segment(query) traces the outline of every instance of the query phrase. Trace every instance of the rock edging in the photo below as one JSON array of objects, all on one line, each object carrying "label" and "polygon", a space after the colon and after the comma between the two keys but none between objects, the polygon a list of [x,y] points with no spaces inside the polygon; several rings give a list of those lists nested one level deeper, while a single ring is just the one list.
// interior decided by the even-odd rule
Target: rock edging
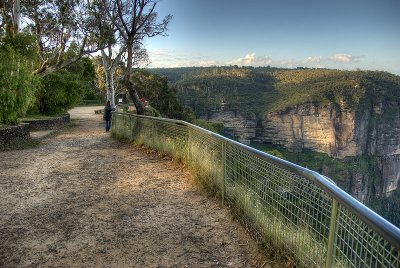
[{"label": "rock edging", "polygon": [[0,128],[0,149],[5,148],[8,146],[16,145],[17,144],[27,140],[30,138],[30,128],[28,123],[21,123],[21,124],[13,126],[9,126]]},{"label": "rock edging", "polygon": [[70,122],[70,114],[66,114],[61,116],[49,119],[25,119],[18,125],[12,126],[8,126],[0,128],[0,149],[11,147],[18,144],[26,141],[30,139],[30,132],[33,131],[45,130],[56,129],[65,125]]},{"label": "rock edging", "polygon": [[41,130],[55,129],[64,125],[70,122],[70,114],[65,114],[63,115],[55,118],[47,119],[26,119],[22,120],[22,122],[27,123],[29,123],[31,132],[33,129],[34,131]]}]

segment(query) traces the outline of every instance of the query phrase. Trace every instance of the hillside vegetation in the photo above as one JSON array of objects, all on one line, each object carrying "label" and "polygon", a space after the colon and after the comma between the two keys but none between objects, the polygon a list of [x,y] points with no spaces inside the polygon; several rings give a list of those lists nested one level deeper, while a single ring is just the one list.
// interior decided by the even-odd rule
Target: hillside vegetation
[{"label": "hillside vegetation", "polygon": [[[366,105],[375,98],[381,95],[386,95],[400,100],[400,77],[386,72],[370,71],[347,71],[323,69],[282,69],[266,67],[253,68],[232,66],[230,67],[200,67],[161,69],[150,69],[155,73],[166,76],[172,85],[177,88],[178,95],[183,103],[193,108],[197,115],[203,115],[212,110],[217,109],[224,103],[230,110],[236,110],[247,118],[261,117],[267,112],[283,110],[287,107],[307,102],[313,102],[323,105],[330,103],[337,105],[346,104],[347,108],[354,109],[360,104]],[[360,103],[363,99],[367,102]]]},{"label": "hillside vegetation", "polygon": [[[166,76],[170,84],[174,87],[182,103],[191,107],[197,116],[208,117],[214,111],[223,108],[233,111],[249,119],[260,121],[267,112],[284,112],[289,107],[312,102],[314,106],[322,107],[326,105],[336,106],[338,111],[348,110],[357,113],[364,113],[370,111],[370,127],[376,126],[377,122],[389,125],[394,123],[400,112],[400,77],[386,72],[374,71],[347,71],[323,69],[283,69],[267,67],[258,68],[230,66],[222,67],[151,69],[151,72]],[[400,226],[400,213],[398,203],[400,199],[400,187],[387,197],[378,194],[382,182],[379,158],[369,154],[341,159],[330,158],[327,154],[312,151],[290,152],[285,148],[272,144],[268,147],[264,144],[251,144],[258,148],[314,170],[334,179],[339,186],[350,193],[354,190],[354,174],[358,174],[364,178],[363,183],[367,183],[369,196],[368,205],[396,225]],[[373,111],[378,107],[382,107],[383,111]],[[384,136],[389,139],[394,137]]]}]

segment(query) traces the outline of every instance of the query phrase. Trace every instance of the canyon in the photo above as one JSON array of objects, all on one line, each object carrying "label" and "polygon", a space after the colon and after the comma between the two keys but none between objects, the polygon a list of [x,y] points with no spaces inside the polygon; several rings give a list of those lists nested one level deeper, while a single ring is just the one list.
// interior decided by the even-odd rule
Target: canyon
[{"label": "canyon", "polygon": [[[388,117],[382,100],[369,109],[358,111],[351,110],[343,101],[339,107],[331,104],[322,107],[315,103],[305,103],[276,112],[266,113],[262,119],[247,119],[241,115],[232,111],[221,108],[213,111],[205,118],[211,121],[224,122],[224,134],[248,145],[255,144],[271,144],[281,146],[292,152],[300,153],[305,150],[324,153],[331,157],[341,159],[363,155],[374,156],[378,163],[382,181],[377,184],[376,195],[389,195],[399,187],[400,181],[400,113]],[[353,178],[352,195],[364,203],[371,193],[368,184],[369,176],[356,171],[351,174]]]},{"label": "canyon", "polygon": [[370,71],[347,71],[323,69],[283,69],[271,67],[248,67],[227,66],[217,67],[162,69],[153,71],[168,78],[170,85],[175,88],[179,99],[182,104],[191,108],[197,117],[214,122],[222,122],[224,126],[222,134],[233,139],[269,153],[278,152],[278,156],[316,171],[330,178],[344,190],[388,219],[400,226],[400,147],[400,77],[386,72]]}]

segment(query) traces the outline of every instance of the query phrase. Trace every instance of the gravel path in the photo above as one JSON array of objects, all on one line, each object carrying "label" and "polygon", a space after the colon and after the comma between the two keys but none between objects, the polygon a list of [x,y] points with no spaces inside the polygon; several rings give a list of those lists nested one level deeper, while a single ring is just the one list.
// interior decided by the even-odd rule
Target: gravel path
[{"label": "gravel path", "polygon": [[72,109],[71,117],[76,125],[42,141],[38,148],[0,152],[0,267],[231,267],[266,267],[264,258],[238,224],[232,220],[228,211],[219,205],[219,201],[208,198],[190,182],[188,174],[169,159],[150,154],[114,140],[103,129],[101,115],[94,115],[95,107]]}]

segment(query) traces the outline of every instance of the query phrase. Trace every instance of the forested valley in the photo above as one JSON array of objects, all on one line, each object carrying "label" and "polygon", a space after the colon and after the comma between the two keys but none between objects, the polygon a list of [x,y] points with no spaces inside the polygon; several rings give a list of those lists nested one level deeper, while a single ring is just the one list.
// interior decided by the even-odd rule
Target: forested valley
[{"label": "forested valley", "polygon": [[400,226],[400,108],[400,77],[386,72],[372,71],[349,71],[325,69],[285,69],[270,67],[249,67],[227,66],[225,67],[201,67],[148,69],[152,73],[166,77],[171,88],[175,90],[182,105],[191,108],[197,117],[217,123],[224,124],[222,134],[245,143],[274,155],[309,168],[330,177],[342,188],[398,226]]}]

